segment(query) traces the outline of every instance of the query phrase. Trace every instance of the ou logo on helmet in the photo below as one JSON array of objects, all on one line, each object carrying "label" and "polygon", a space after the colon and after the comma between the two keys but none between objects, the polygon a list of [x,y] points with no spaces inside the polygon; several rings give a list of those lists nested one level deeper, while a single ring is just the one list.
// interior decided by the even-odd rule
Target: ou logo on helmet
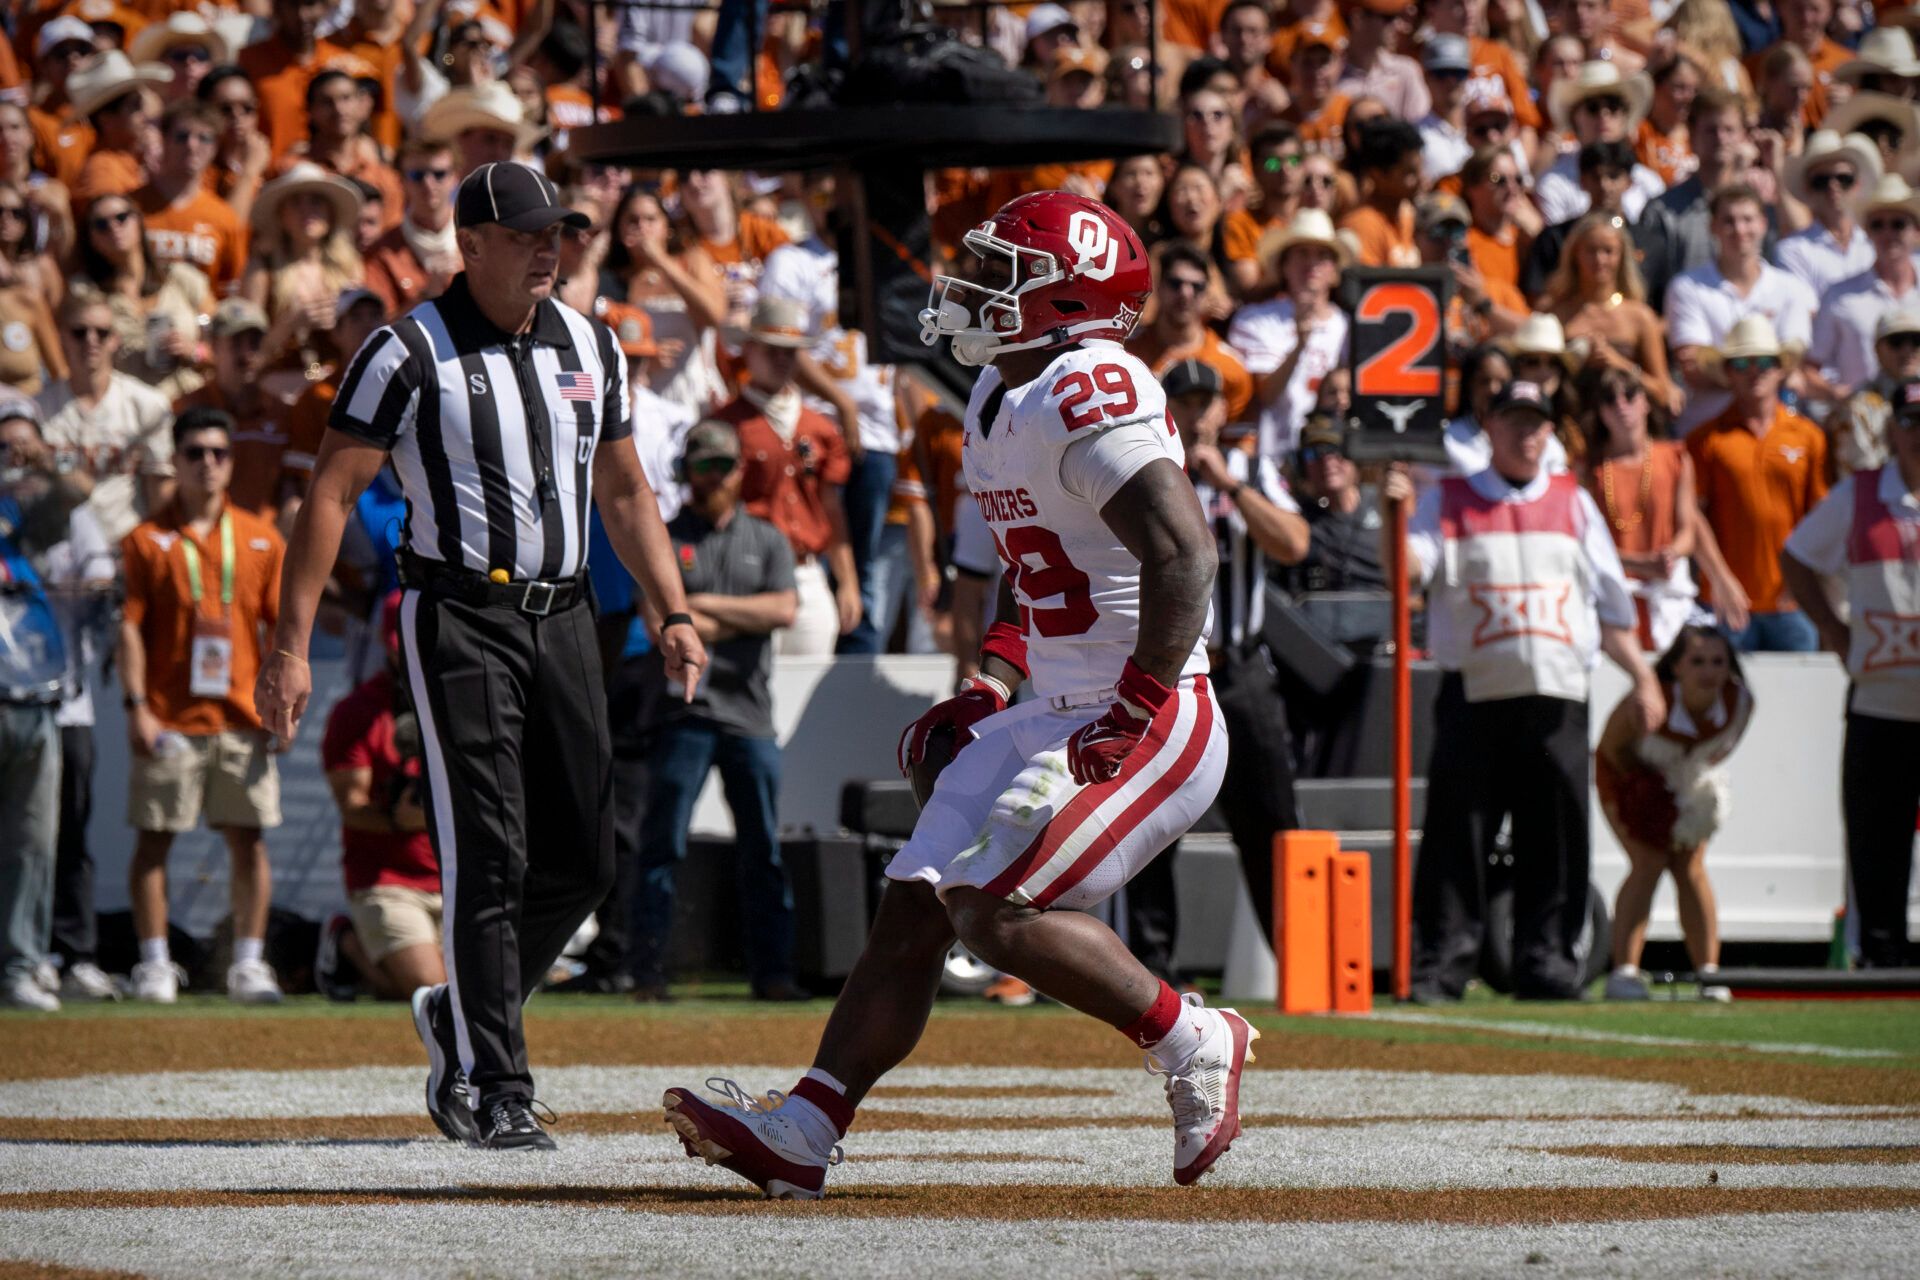
[{"label": "ou logo on helmet", "polygon": [[1079,210],[1072,213],[1067,232],[1067,239],[1079,259],[1076,274],[1102,281],[1110,279],[1118,265],[1119,245],[1100,216],[1090,211]]}]

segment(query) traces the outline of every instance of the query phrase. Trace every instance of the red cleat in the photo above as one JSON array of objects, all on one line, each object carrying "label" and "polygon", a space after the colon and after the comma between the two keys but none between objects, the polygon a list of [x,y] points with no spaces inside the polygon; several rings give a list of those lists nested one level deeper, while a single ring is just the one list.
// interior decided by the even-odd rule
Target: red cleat
[{"label": "red cleat", "polygon": [[781,1113],[787,1098],[777,1091],[769,1091],[766,1103],[754,1099],[731,1080],[710,1078],[707,1087],[728,1099],[729,1105],[711,1105],[690,1090],[677,1087],[667,1090],[663,1097],[664,1119],[679,1137],[688,1155],[725,1167],[758,1186],[769,1199],[813,1200],[822,1197],[826,1169],[841,1162],[844,1155],[837,1145],[824,1155],[816,1152],[792,1119]]}]

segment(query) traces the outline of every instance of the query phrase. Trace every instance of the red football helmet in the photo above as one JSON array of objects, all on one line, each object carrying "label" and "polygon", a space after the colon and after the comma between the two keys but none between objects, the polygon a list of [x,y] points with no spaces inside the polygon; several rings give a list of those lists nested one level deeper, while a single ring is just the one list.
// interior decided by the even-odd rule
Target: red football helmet
[{"label": "red football helmet", "polygon": [[[1152,284],[1146,249],[1120,214],[1100,202],[1058,190],[1025,194],[1007,203],[990,220],[966,234],[962,242],[982,260],[977,279],[937,275],[921,318],[923,343],[934,345],[940,336],[951,336],[954,358],[964,365],[981,365],[1003,352],[1062,346],[1088,338],[1125,339],[1137,321]],[[969,292],[985,295],[974,310],[963,300]]]}]

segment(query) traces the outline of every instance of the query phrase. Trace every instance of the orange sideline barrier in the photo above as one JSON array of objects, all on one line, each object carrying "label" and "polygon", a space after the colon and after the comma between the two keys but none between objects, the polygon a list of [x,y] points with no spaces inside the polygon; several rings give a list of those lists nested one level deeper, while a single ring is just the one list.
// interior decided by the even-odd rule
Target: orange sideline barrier
[{"label": "orange sideline barrier", "polygon": [[1281,969],[1278,976],[1279,1008],[1287,1013],[1324,1012],[1332,1006],[1329,875],[1330,860],[1338,851],[1337,837],[1329,831],[1287,831],[1276,836],[1274,889],[1276,894],[1274,951]]},{"label": "orange sideline barrier", "polygon": [[1372,971],[1370,859],[1364,852],[1337,852],[1330,859],[1331,1004],[1334,1012],[1361,1013],[1371,1012],[1373,980]]}]

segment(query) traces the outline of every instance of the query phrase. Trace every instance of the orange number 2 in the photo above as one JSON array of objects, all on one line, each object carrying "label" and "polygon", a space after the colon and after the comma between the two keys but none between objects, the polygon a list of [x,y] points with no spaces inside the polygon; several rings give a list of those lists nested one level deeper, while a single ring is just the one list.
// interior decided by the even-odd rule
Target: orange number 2
[{"label": "orange number 2", "polygon": [[1356,371],[1354,395],[1366,397],[1430,396],[1441,393],[1440,370],[1415,366],[1431,352],[1441,333],[1441,316],[1435,295],[1427,288],[1410,282],[1391,282],[1375,285],[1362,297],[1354,315],[1361,322],[1378,322],[1396,314],[1409,316],[1411,322],[1406,332],[1359,365]]}]

